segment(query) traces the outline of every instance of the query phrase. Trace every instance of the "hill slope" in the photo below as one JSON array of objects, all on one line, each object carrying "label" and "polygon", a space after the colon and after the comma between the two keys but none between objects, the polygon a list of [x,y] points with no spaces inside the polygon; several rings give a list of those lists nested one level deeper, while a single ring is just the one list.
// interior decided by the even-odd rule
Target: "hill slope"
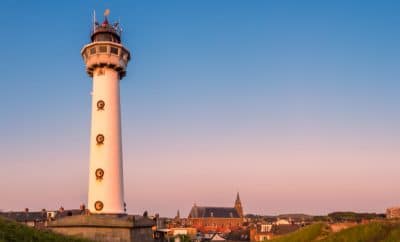
[{"label": "hill slope", "polygon": [[327,235],[328,233],[325,228],[327,224],[321,223],[317,223],[310,225],[300,229],[297,231],[281,237],[272,240],[270,241],[277,242],[302,242],[319,241],[316,239],[321,238],[321,236]]},{"label": "hill slope", "polygon": [[0,217],[0,242],[22,242],[26,241],[33,242],[56,242],[54,241],[61,242],[89,242],[89,240],[81,239],[59,235],[46,231],[40,231],[12,221]]},{"label": "hill slope", "polygon": [[351,228],[345,229],[339,232],[335,233],[330,232],[327,225],[322,223],[313,224],[303,228],[295,232],[273,240],[270,240],[274,242],[310,242],[314,241],[323,242],[400,242],[400,221],[381,221],[379,222],[372,222],[368,224],[360,225]]}]

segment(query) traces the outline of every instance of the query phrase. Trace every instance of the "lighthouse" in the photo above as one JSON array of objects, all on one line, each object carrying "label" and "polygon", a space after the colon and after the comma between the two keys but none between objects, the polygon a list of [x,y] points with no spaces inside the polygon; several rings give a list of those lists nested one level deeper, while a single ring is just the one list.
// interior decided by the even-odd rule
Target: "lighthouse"
[{"label": "lighthouse", "polygon": [[110,23],[108,19],[109,10],[105,10],[104,21],[100,24],[94,19],[91,34],[91,42],[83,47],[81,53],[86,66],[86,72],[92,79],[92,91],[90,149],[89,181],[88,192],[88,208],[91,214],[126,214],[124,198],[123,167],[121,129],[120,85],[120,80],[125,76],[128,63],[130,59],[130,51],[121,44],[121,29],[118,23]]},{"label": "lighthouse", "polygon": [[119,83],[126,73],[127,65],[130,59],[130,51],[121,44],[121,29],[118,23],[110,23],[108,19],[109,10],[106,10],[103,22],[100,24],[94,19],[89,43],[82,48],[81,53],[86,66],[86,72],[92,79],[91,131],[90,138],[90,154],[88,200],[87,206],[89,213],[85,212],[78,215],[66,216],[49,221],[46,227],[55,232],[71,236],[83,237],[95,241],[106,242],[110,241],[131,242],[135,241],[146,242],[154,241],[151,235],[154,221],[146,216],[137,216],[127,214],[125,209],[123,177],[122,143],[121,134],[121,116]]}]

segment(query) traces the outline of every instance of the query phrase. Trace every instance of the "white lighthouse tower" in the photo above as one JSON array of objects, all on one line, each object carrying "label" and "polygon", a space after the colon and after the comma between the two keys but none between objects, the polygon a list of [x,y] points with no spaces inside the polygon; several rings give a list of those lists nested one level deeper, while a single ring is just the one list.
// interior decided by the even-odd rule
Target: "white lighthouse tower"
[{"label": "white lighthouse tower", "polygon": [[64,216],[47,222],[47,228],[55,232],[71,236],[83,237],[95,241],[107,242],[111,241],[130,242],[134,241],[147,242],[155,241],[151,236],[154,221],[146,216],[135,216],[126,214],[124,199],[123,172],[122,153],[119,81],[125,76],[127,65],[130,59],[130,52],[121,43],[121,30],[118,23],[113,24],[109,23],[107,17],[110,11],[106,10],[104,21],[100,24],[94,21],[91,36],[91,43],[83,47],[81,53],[86,65],[86,71],[93,81],[91,113],[92,117],[90,141],[90,164],[89,173],[88,208],[90,213],[68,216]]},{"label": "white lighthouse tower", "polygon": [[88,194],[88,208],[91,213],[98,214],[124,214],[125,212],[123,177],[123,169],[121,127],[120,100],[119,81],[125,76],[126,72],[127,64],[130,59],[130,52],[121,43],[121,30],[118,23],[111,24],[108,21],[109,10],[106,10],[103,23],[100,24],[94,21],[91,36],[91,43],[84,46],[81,53],[86,65],[86,70],[89,76],[93,78],[92,100],[91,111],[92,119],[91,123],[90,150],[89,185]]}]

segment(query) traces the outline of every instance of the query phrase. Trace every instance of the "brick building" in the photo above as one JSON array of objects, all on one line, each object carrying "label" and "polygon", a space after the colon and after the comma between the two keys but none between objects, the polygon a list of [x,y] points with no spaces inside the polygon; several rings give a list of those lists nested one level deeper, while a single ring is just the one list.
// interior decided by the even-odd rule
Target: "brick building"
[{"label": "brick building", "polygon": [[400,218],[400,207],[391,207],[393,208],[388,208],[386,212],[386,216],[388,219],[399,218]]},{"label": "brick building", "polygon": [[238,192],[234,206],[235,207],[218,207],[200,206],[194,205],[191,210],[188,219],[190,225],[196,228],[200,231],[205,232],[213,231],[218,232],[229,232],[237,229],[241,227],[243,222],[243,209]]}]

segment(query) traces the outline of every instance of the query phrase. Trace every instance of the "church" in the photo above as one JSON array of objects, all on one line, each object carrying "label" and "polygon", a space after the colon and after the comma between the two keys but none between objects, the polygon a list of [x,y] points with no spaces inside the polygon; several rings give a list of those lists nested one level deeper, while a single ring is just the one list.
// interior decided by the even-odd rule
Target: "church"
[{"label": "church", "polygon": [[236,229],[240,228],[243,222],[243,209],[240,198],[239,193],[237,193],[236,199],[233,207],[211,207],[197,206],[195,203],[193,206],[188,217],[189,224],[193,227],[197,228],[199,231],[206,232],[214,231],[215,232],[229,232]]}]

